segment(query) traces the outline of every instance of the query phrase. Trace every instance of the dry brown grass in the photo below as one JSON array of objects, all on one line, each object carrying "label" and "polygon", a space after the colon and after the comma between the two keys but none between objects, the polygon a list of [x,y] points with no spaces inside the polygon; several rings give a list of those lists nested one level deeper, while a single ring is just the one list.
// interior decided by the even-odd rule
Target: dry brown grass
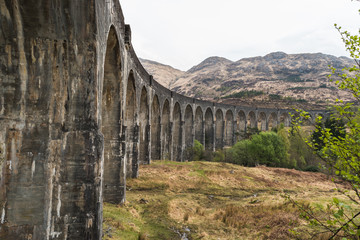
[{"label": "dry brown grass", "polygon": [[[183,232],[186,227],[190,228],[191,232],[186,234],[192,239],[292,239],[289,228],[296,227],[304,227],[305,222],[299,218],[299,211],[281,197],[284,193],[304,203],[318,204],[324,206],[329,202],[329,196],[335,196],[341,198],[340,194],[334,191],[335,186],[325,174],[317,173],[301,172],[289,169],[261,167],[248,168],[226,163],[196,162],[180,163],[158,161],[150,165],[141,166],[139,179],[129,179],[128,185],[131,190],[127,192],[127,204],[129,211],[129,215],[143,223],[136,231],[143,232],[143,227],[147,226],[148,239],[172,239],[164,236],[171,236],[177,231]],[[148,204],[139,204],[140,199],[145,199]],[[170,232],[165,234],[164,230]]]},{"label": "dry brown grass", "polygon": [[199,206],[196,208],[196,214],[201,215],[199,216],[204,216],[205,212],[204,209]]},{"label": "dry brown grass", "polygon": [[186,212],[183,217],[183,221],[186,222],[188,221],[190,216],[189,212]]},{"label": "dry brown grass", "polygon": [[259,233],[258,237],[269,239],[287,239],[291,238],[289,228],[298,226],[300,222],[298,218],[299,214],[299,210],[291,205],[286,203],[279,205],[258,205],[243,207],[245,206],[237,206],[233,204],[228,205],[223,209],[220,210],[214,217],[226,224],[225,225],[236,228],[240,230],[244,228],[250,228],[255,225]]}]

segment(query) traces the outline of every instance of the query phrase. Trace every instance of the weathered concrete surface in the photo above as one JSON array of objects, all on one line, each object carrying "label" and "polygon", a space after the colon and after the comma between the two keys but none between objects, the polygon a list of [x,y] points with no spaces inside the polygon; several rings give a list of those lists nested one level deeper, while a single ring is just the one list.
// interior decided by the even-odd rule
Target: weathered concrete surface
[{"label": "weathered concrete surface", "polygon": [[1,81],[0,140],[4,148],[1,179],[1,195],[0,202],[2,211],[0,239],[98,239],[100,233],[98,224],[101,198],[101,159],[103,139],[98,127],[96,109],[97,94],[96,85],[97,58],[96,24],[95,2],[86,0],[81,1],[67,1],[1,0],[0,62],[1,68],[0,77]]},{"label": "weathered concrete surface", "polygon": [[[159,84],[143,69],[131,45],[131,28],[125,24],[120,5],[117,0],[0,0],[0,201],[0,239],[101,239],[102,201],[121,203],[125,198],[126,177],[137,177],[139,164],[149,164],[151,160],[167,158],[178,161],[191,159],[187,152],[196,138],[211,150],[233,144],[239,131],[246,131],[248,126],[261,126],[264,130],[281,122],[289,123],[288,110],[246,108],[217,104],[185,97],[170,91]],[[314,111],[313,116],[322,113]]]}]

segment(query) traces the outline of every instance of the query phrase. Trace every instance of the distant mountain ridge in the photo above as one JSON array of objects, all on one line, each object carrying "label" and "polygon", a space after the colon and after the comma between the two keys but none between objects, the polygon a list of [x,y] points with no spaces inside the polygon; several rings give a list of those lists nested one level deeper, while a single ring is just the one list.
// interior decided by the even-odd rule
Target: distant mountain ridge
[{"label": "distant mountain ridge", "polygon": [[195,73],[202,70],[203,69],[205,69],[209,67],[214,67],[215,65],[219,65],[226,66],[234,62],[232,62],[232,61],[222,57],[210,57],[204,60],[204,61],[188,70],[187,73]]},{"label": "distant mountain ridge", "polygon": [[139,59],[146,70],[153,76],[155,80],[164,86],[168,88],[170,88],[170,84],[178,78],[182,76],[185,72],[182,71],[174,68],[168,65],[167,65],[150,60],[142,59],[141,58]]},{"label": "distant mountain ridge", "polygon": [[141,60],[147,70],[160,82],[164,82],[163,85],[177,92],[190,97],[195,97],[208,100],[220,100],[227,96],[230,96],[243,91],[255,91],[263,93],[254,97],[242,98],[237,100],[246,102],[257,101],[267,101],[276,99],[288,99],[299,100],[310,103],[323,105],[327,103],[334,103],[336,99],[340,98],[346,101],[353,100],[350,93],[343,91],[339,91],[333,83],[329,82],[328,76],[331,72],[329,65],[339,69],[353,65],[353,60],[346,57],[337,57],[320,53],[291,54],[287,54],[283,52],[274,52],[261,57],[244,58],[234,62],[225,58],[219,57],[210,57],[185,72],[172,68],[172,67],[147,60]]}]

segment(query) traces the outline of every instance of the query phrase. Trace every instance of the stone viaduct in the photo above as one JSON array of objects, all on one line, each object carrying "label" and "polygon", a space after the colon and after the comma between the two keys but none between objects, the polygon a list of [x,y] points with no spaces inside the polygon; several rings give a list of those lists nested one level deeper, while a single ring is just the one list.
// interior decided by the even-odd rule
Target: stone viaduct
[{"label": "stone viaduct", "polygon": [[[212,150],[232,145],[246,128],[259,126],[264,131],[281,122],[289,124],[288,110],[251,108],[219,104],[186,97],[173,92],[157,83],[145,70],[139,61],[132,47],[130,26],[125,24],[119,0],[0,0],[0,239],[102,239],[102,211],[103,201],[118,203],[125,201],[126,177],[137,177],[139,164],[149,164],[151,160],[166,159],[180,161],[189,160],[186,149],[192,146],[195,139],[203,143],[206,149]],[[313,116],[322,112],[313,111]]]}]

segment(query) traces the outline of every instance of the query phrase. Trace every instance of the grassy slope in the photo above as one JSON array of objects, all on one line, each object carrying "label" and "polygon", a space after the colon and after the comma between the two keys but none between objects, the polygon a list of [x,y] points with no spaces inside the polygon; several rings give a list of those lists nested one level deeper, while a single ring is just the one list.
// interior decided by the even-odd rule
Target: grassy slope
[{"label": "grassy slope", "polygon": [[182,163],[158,161],[146,166],[141,166],[139,179],[128,179],[127,203],[123,206],[105,204],[104,211],[104,239],[180,239],[183,234],[192,239],[290,239],[289,227],[303,228],[305,223],[300,219],[298,210],[280,196],[285,193],[296,199],[306,203],[326,205],[329,197],[339,195],[334,189],[335,185],[325,175],[318,173],[301,172],[294,170],[262,167],[248,168],[235,165],[222,163],[196,162]]}]

